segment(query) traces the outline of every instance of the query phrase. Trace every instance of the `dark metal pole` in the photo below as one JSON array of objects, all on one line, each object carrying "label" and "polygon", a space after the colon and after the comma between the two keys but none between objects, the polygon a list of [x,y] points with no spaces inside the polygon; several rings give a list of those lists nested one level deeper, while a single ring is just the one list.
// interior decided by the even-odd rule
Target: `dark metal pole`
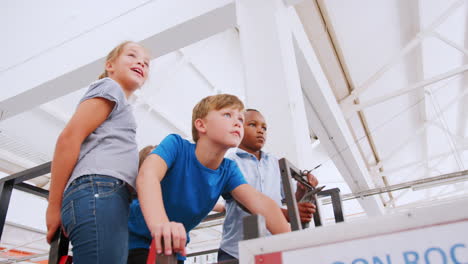
[{"label": "dark metal pole", "polygon": [[8,181],[0,182],[0,239],[1,239],[3,232],[4,227],[7,213],[14,183],[14,180],[10,180]]},{"label": "dark metal pole", "polygon": [[255,239],[256,238],[262,237],[265,235],[263,231],[265,230],[265,226],[266,226],[264,217],[260,215],[250,215],[243,218],[243,240]]},{"label": "dark metal pole", "polygon": [[65,257],[65,258],[70,259],[70,264],[71,262],[71,257],[68,257],[69,244],[69,240],[62,232],[61,228],[59,228],[54,235],[54,236],[51,243],[49,254],[49,260],[48,260],[50,264],[62,264],[61,260]]},{"label": "dark metal pole", "polygon": [[15,185],[16,184],[47,174],[51,171],[51,162],[47,162],[47,163],[42,164],[32,168],[16,173],[1,179],[0,178],[0,182],[3,182],[13,180]]},{"label": "dark metal pole", "polygon": [[334,188],[326,190],[325,190],[318,193],[318,196],[330,196],[332,204],[335,220],[336,223],[340,222],[344,222],[344,217],[342,209],[342,200],[340,194],[340,189],[338,188]]},{"label": "dark metal pole", "polygon": [[294,231],[303,229],[300,222],[300,217],[297,205],[297,201],[295,196],[291,182],[291,169],[296,169],[284,158],[279,160],[280,171],[284,190],[286,201],[291,228]]},{"label": "dark metal pole", "polygon": [[33,185],[25,183],[19,183],[14,185],[14,188],[18,190],[32,194],[37,196],[42,197],[47,199],[49,194],[49,191],[42,188],[37,187]]}]

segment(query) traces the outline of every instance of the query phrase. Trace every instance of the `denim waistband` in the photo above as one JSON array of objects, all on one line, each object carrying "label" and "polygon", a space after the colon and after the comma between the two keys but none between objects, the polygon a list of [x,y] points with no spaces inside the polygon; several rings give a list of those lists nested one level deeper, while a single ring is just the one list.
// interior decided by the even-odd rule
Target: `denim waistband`
[{"label": "denim waistband", "polygon": [[72,181],[74,182],[70,183],[69,187],[79,184],[88,183],[93,182],[97,180],[107,182],[114,182],[118,184],[122,184],[124,181],[111,176],[106,175],[94,174],[90,174],[88,175],[84,175]]}]

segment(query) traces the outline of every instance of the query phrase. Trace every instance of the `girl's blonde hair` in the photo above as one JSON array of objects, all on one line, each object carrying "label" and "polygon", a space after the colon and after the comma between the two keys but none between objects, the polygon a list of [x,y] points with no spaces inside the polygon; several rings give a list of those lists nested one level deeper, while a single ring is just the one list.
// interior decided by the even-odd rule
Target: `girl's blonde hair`
[{"label": "girl's blonde hair", "polygon": [[[106,63],[114,61],[122,52],[125,46],[130,43],[135,43],[132,41],[125,41],[121,43],[120,44],[110,51],[106,58]],[[107,70],[103,70],[105,71],[100,75],[99,75],[98,79],[102,79],[103,78],[108,77],[108,75]]]}]

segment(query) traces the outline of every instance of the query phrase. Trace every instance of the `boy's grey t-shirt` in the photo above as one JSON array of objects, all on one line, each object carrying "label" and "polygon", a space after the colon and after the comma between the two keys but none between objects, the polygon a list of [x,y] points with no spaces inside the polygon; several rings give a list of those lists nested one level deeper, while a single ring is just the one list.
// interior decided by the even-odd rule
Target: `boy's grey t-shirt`
[{"label": "boy's grey t-shirt", "polygon": [[136,123],[133,115],[131,106],[127,101],[122,89],[118,83],[109,78],[105,78],[92,83],[80,102],[93,98],[104,98],[115,103],[114,107],[106,120],[94,131],[85,139],[81,146],[79,158],[66,187],[75,179],[83,175],[96,174],[111,176],[122,180],[126,182],[134,188],[138,169],[138,150],[136,140]]}]

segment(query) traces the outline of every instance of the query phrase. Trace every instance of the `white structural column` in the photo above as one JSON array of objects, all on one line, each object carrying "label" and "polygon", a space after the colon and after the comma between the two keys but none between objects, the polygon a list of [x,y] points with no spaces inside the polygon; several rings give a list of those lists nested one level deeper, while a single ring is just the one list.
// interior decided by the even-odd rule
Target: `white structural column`
[{"label": "white structural column", "polygon": [[[468,125],[468,121],[466,117],[466,113],[468,112],[468,98],[466,98],[459,104],[458,123],[458,127],[456,131],[459,136],[463,136],[467,135]],[[465,46],[464,53],[465,55],[463,61],[464,64],[468,64],[468,25],[467,27],[468,21],[468,8],[468,4],[465,4],[465,28],[464,37],[465,35],[464,48]],[[460,92],[462,92],[467,89],[466,85],[468,82],[468,73],[465,73],[461,81],[462,81],[462,85],[460,85]]]},{"label": "white structural column", "polygon": [[[343,114],[338,104],[327,79],[321,67],[315,52],[312,48],[299,18],[294,10],[291,10],[290,16],[294,39],[296,46],[296,55],[300,76],[301,83],[305,98],[307,111],[307,117],[310,124],[330,157],[353,193],[357,193],[361,191],[369,189],[373,187],[371,177],[359,152],[358,147],[352,136]],[[375,196],[370,196],[359,199],[361,205],[368,215],[372,216],[379,215],[383,213],[382,203],[377,200]]]},{"label": "white structural column", "polygon": [[300,168],[305,169],[309,168],[311,152],[309,131],[306,118],[301,88],[294,51],[291,31],[288,20],[288,7],[280,0],[236,0],[237,19],[240,33],[240,44],[245,73],[246,95],[246,106],[260,110],[267,120],[269,131],[267,148],[280,157],[284,156]]}]

